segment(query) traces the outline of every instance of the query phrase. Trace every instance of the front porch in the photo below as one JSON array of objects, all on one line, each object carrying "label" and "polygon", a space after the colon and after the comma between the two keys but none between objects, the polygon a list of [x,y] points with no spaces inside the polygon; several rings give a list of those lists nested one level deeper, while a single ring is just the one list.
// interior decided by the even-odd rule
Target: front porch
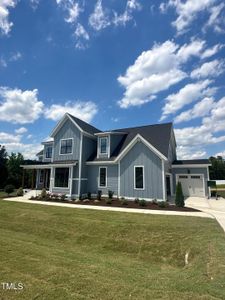
[{"label": "front porch", "polygon": [[[49,163],[39,162],[36,164],[32,164],[22,165],[23,171],[23,176],[22,185],[23,189],[40,190],[44,188],[50,192],[54,193],[58,193],[65,194],[70,197],[75,193],[78,194],[78,191],[73,190],[73,177],[77,172],[77,161],[63,162],[53,162]],[[27,180],[27,172],[31,176],[28,176],[29,180]]]}]

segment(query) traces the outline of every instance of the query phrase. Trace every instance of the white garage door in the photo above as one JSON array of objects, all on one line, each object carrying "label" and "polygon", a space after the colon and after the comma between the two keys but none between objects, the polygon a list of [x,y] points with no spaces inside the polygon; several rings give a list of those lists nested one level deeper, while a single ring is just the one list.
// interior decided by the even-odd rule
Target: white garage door
[{"label": "white garage door", "polygon": [[203,175],[178,175],[178,181],[182,182],[181,183],[184,196],[193,196],[204,197],[205,195],[203,180]]}]

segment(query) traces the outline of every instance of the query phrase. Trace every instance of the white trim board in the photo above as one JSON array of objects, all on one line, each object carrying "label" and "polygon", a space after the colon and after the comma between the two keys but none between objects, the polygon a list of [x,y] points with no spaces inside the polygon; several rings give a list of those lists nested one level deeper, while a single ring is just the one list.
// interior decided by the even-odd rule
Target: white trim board
[{"label": "white trim board", "polygon": [[208,167],[212,165],[210,164],[206,164],[208,165],[204,164],[188,164],[184,165],[185,164],[181,165],[172,165],[172,168],[208,168]]}]

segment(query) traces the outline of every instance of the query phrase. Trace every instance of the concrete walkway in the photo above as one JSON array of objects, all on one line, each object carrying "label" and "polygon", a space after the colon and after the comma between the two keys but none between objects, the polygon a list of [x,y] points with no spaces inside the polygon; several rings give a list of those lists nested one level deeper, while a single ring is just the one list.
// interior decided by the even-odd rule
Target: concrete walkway
[{"label": "concrete walkway", "polygon": [[215,217],[216,219],[223,229],[225,232],[225,199],[221,198],[217,200],[215,199],[210,199],[194,197],[190,197],[186,199],[185,204],[186,206],[201,210],[202,211]]},{"label": "concrete walkway", "polygon": [[74,204],[64,203],[50,202],[31,200],[24,199],[23,197],[17,197],[13,198],[8,198],[2,199],[6,201],[25,203],[34,204],[63,207],[72,208],[90,209],[94,210],[109,211],[121,212],[136,213],[147,214],[162,215],[166,215],[187,216],[198,217],[211,218],[215,218],[211,215],[203,212],[188,212],[170,211],[156,210],[140,209],[128,208],[116,207],[112,207],[85,205]]}]

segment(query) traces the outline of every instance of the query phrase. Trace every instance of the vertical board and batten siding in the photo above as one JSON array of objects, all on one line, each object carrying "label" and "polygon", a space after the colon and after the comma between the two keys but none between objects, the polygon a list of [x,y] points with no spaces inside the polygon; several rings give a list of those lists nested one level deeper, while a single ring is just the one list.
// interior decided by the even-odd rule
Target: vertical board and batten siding
[{"label": "vertical board and batten siding", "polygon": [[176,190],[176,175],[183,174],[192,175],[199,174],[197,175],[203,174],[205,182],[205,194],[207,197],[208,193],[208,189],[207,185],[208,177],[207,167],[199,168],[193,168],[189,167],[187,168],[183,167],[185,168],[174,168],[172,169],[173,181],[173,187],[175,192]]},{"label": "vertical board and batten siding", "polygon": [[111,134],[110,139],[110,156],[112,155],[114,151],[121,141],[124,136],[125,135],[119,134]]},{"label": "vertical board and batten siding", "polygon": [[[67,120],[60,129],[57,133],[54,138],[54,149],[53,153],[54,157],[54,161],[77,160],[79,160],[80,149],[80,145],[81,133],[77,127],[69,120]],[[73,152],[72,154],[68,154],[60,155],[60,140],[63,139],[70,139],[68,138],[73,138]]]},{"label": "vertical board and batten siding", "polygon": [[[132,148],[126,155],[125,157],[121,159],[120,166],[120,196],[127,197],[149,199],[154,199],[163,200],[162,170],[162,162],[160,158],[141,142],[137,142]],[[143,165],[145,177],[144,176],[145,183],[144,181],[145,190],[134,190],[134,166]]]},{"label": "vertical board and batten siding", "polygon": [[[114,195],[118,195],[118,165],[89,165],[88,168],[88,179],[87,186],[88,192],[95,193],[99,190],[101,190],[103,195],[108,195],[108,190],[112,190],[114,193]],[[106,188],[100,187],[98,186],[99,180],[99,167],[107,167],[107,186]]]}]

